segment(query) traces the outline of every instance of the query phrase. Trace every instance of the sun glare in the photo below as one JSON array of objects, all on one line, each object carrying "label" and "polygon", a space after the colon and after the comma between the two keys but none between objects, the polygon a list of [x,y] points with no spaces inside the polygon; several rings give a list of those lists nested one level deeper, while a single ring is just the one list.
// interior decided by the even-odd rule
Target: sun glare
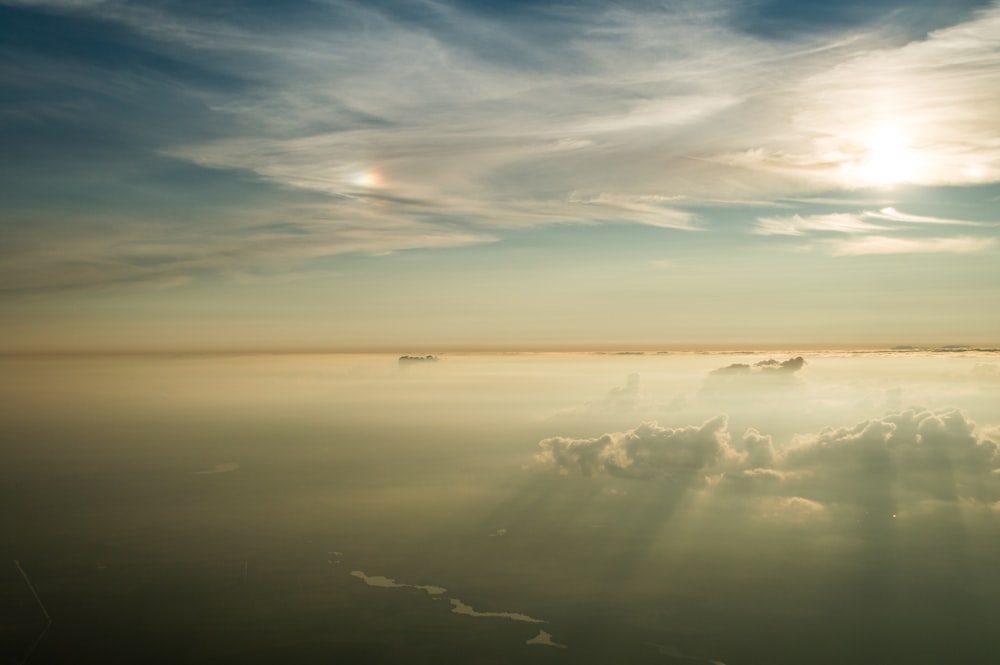
[{"label": "sun glare", "polygon": [[865,139],[865,154],[858,173],[864,181],[872,185],[889,185],[911,181],[917,176],[917,156],[910,146],[905,134],[893,126],[881,126],[871,131]]}]

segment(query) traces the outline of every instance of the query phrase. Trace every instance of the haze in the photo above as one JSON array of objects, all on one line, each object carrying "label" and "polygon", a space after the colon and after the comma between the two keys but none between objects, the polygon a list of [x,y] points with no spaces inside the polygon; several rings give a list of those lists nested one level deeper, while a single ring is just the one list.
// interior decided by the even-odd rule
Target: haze
[{"label": "haze", "polygon": [[276,658],[370,662],[675,662],[774,663],[991,662],[1000,652],[996,637],[1000,492],[1000,361],[991,352],[781,355],[756,354],[451,356],[404,366],[389,356],[218,356],[4,360],[2,530],[27,579],[11,564],[2,578],[6,658],[18,661],[51,619],[31,662],[60,662],[69,657],[157,662],[269,662]]}]

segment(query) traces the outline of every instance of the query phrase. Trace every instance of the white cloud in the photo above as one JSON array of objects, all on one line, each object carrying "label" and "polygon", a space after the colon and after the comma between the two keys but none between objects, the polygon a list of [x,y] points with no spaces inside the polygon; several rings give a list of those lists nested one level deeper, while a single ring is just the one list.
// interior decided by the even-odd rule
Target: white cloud
[{"label": "white cloud", "polygon": [[269,223],[276,211],[260,209],[234,219],[223,213],[212,220],[212,228],[179,228],[154,220],[128,219],[117,223],[79,218],[78,228],[55,234],[51,225],[42,223],[10,233],[10,242],[19,246],[18,251],[0,257],[0,279],[5,289],[39,289],[63,287],[70,283],[75,287],[102,286],[111,283],[145,284],[156,289],[179,287],[191,281],[191,274],[203,271],[278,270],[311,259],[350,253],[377,255],[413,249],[448,248],[495,242],[497,236],[480,231],[454,228],[406,219],[403,215],[389,216],[377,214],[362,204],[344,205],[333,202],[327,205],[290,206],[285,213],[300,220],[276,231]]},{"label": "white cloud", "polygon": [[920,224],[948,225],[969,226],[990,226],[990,224],[949,218],[944,218],[922,215],[909,214],[899,211],[892,207],[885,207],[877,212],[867,211],[864,214],[865,217],[876,219],[882,219],[890,221]]},{"label": "white cloud", "polygon": [[[758,217],[752,232],[758,235],[804,236],[817,233],[836,233],[858,236],[874,235],[878,241],[854,239],[831,241],[836,253],[896,253],[910,251],[961,251],[966,244],[950,242],[935,248],[924,239],[911,240],[903,236],[914,228],[922,225],[987,227],[993,225],[980,222],[912,214],[901,212],[892,207],[886,207],[876,211],[865,211],[858,213],[842,213],[820,214],[803,216],[798,214],[781,217]],[[991,241],[979,238],[982,248],[988,247]],[[967,251],[977,251],[971,243]]]},{"label": "white cloud", "polygon": [[716,480],[699,484],[721,499],[746,504],[753,515],[770,520],[804,520],[822,516],[829,505],[853,506],[890,514],[905,506],[926,500],[951,501],[965,499],[991,503],[1000,499],[1000,428],[979,428],[959,410],[936,411],[914,408],[842,427],[828,428],[816,433],[798,435],[789,445],[776,445],[770,436],[749,428],[735,445],[731,444],[725,415],[712,418],[701,425],[667,429],[647,422],[632,430],[579,439],[556,437],[541,440],[538,459],[567,473],[576,472],[586,476],[608,475],[621,478],[649,480],[682,475],[704,479],[710,475]]},{"label": "white cloud", "polygon": [[813,231],[823,231],[843,233],[858,233],[888,230],[885,226],[874,225],[864,220],[864,216],[850,213],[836,213],[832,214],[801,216],[797,214],[787,217],[759,217],[753,232],[759,235],[783,235],[800,236]]},{"label": "white cloud", "polygon": [[770,467],[775,461],[775,450],[773,442],[770,436],[762,434],[755,429],[751,428],[746,431],[742,438],[743,447],[747,454],[746,463],[750,468],[748,473],[753,473],[759,471],[767,471],[762,467]]},{"label": "white cloud", "polygon": [[538,443],[542,450],[537,457],[541,462],[555,465],[565,472],[578,472],[585,475],[604,474],[625,478],[646,479],[659,475],[683,474],[697,472],[717,465],[724,459],[735,454],[729,445],[726,415],[720,415],[706,421],[702,425],[677,428],[664,428],[655,423],[646,423],[625,432],[616,432],[589,439],[573,439],[561,437],[547,438]]},{"label": "white cloud", "polygon": [[924,409],[910,409],[878,419],[867,420],[848,427],[830,428],[815,434],[801,437],[796,444],[784,451],[776,466],[780,470],[810,473],[793,479],[785,485],[789,491],[814,499],[852,502],[865,504],[891,495],[896,502],[912,502],[926,499],[953,500],[964,497],[990,501],[1000,497],[1000,484],[990,480],[994,471],[1000,464],[1000,441],[990,429],[980,430],[958,410],[932,411]]},{"label": "white cloud", "polygon": [[827,247],[834,256],[851,256],[922,253],[972,253],[987,250],[995,244],[994,239],[967,236],[927,238],[907,238],[884,236],[866,236],[830,242]]}]

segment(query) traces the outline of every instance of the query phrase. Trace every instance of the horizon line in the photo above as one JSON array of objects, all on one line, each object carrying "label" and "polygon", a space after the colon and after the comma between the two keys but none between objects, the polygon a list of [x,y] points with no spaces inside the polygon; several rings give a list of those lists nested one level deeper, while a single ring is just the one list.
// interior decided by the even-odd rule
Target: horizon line
[{"label": "horizon line", "polygon": [[483,355],[733,355],[767,353],[804,354],[850,353],[855,354],[884,353],[900,354],[915,353],[942,353],[946,354],[969,353],[1000,353],[1000,344],[974,344],[876,345],[826,345],[816,344],[794,345],[775,344],[763,345],[681,345],[661,347],[635,347],[626,345],[621,347],[532,345],[504,347],[491,346],[419,347],[382,346],[362,347],[278,347],[132,348],[56,349],[22,349],[0,350],[0,358],[63,357],[219,356],[312,355],[444,356]]}]

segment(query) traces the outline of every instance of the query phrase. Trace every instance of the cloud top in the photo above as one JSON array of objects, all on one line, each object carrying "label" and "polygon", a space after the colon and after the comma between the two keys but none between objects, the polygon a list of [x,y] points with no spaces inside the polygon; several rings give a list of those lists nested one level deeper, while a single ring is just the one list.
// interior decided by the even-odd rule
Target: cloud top
[{"label": "cloud top", "polygon": [[622,478],[647,479],[659,475],[689,474],[714,466],[724,457],[731,454],[726,415],[720,415],[706,421],[700,425],[677,428],[662,427],[655,423],[644,423],[633,429],[622,432],[604,434],[599,437],[578,439],[555,437],[544,439],[539,444],[542,450],[537,456],[541,462],[554,465],[564,472],[577,472],[585,475],[606,474]]}]

